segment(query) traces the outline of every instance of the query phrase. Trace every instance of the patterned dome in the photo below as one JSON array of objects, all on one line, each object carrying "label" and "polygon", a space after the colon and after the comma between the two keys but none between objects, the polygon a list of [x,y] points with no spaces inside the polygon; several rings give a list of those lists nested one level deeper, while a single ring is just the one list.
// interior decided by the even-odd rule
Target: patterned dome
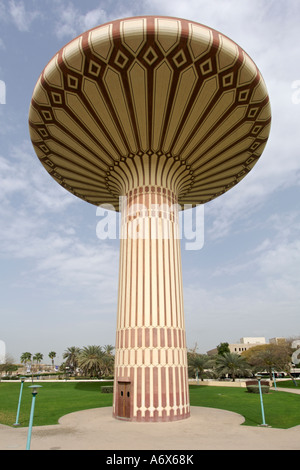
[{"label": "patterned dome", "polygon": [[92,204],[110,203],[119,209],[119,197],[135,187],[153,185],[170,188],[178,197],[179,204],[202,204],[219,196],[241,181],[256,163],[264,148],[269,135],[271,116],[268,93],[262,77],[255,64],[239,46],[222,34],[206,26],[178,18],[148,16],[124,19],[110,22],[83,33],[60,50],[45,67],[35,87],[29,113],[30,133],[35,152],[46,169],[55,180],[70,192]]}]

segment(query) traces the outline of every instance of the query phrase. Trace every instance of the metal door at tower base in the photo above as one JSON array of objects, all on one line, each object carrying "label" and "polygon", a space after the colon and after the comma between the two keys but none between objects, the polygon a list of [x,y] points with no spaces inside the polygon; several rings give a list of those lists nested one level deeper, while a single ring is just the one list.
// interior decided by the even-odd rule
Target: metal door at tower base
[{"label": "metal door at tower base", "polygon": [[118,417],[123,418],[130,418],[130,410],[131,390],[131,383],[129,382],[118,382]]}]

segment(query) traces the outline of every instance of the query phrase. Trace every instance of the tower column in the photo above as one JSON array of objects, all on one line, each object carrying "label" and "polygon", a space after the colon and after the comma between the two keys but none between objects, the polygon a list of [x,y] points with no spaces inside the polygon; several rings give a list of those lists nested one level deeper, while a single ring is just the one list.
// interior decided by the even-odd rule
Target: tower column
[{"label": "tower column", "polygon": [[128,191],[122,201],[121,214],[121,234],[119,292],[117,324],[113,415],[118,418],[139,421],[170,421],[188,418],[190,413],[187,368],[187,358],[183,303],[183,295],[177,197],[170,189],[151,185],[137,187]]}]

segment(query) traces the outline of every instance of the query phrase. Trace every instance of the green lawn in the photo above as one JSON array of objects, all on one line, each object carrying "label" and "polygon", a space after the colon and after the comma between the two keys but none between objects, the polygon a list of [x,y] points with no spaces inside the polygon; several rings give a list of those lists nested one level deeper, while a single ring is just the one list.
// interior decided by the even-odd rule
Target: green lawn
[{"label": "green lawn", "polygon": [[[224,387],[213,386],[195,385],[190,387],[190,401],[192,406],[202,406],[223,409],[241,414],[245,419],[244,425],[255,426],[262,424],[262,418],[259,394],[250,393],[244,388]],[[300,395],[286,392],[275,391],[271,390],[268,394],[263,394],[263,403],[266,423],[272,427],[283,428],[289,428],[300,424]]]},{"label": "green lawn", "polygon": [[[112,394],[105,394],[100,392],[100,386],[112,385],[112,382],[58,382],[57,383],[51,382],[40,382],[43,388],[39,389],[35,404],[34,425],[44,425],[57,424],[60,417],[66,414],[76,411],[93,408],[112,406]],[[19,397],[20,383],[9,383],[0,383],[0,424],[12,425],[15,423]],[[23,389],[19,422],[21,426],[28,426],[32,398],[31,389],[28,388],[31,383],[25,381]]]},{"label": "green lawn", "polygon": [[[34,425],[44,425],[57,424],[60,417],[71,412],[98,407],[112,406],[112,394],[100,394],[100,386],[111,385],[111,382],[62,382],[52,383],[43,382],[36,399],[34,419]],[[260,400],[259,395],[248,393],[245,388],[225,387],[197,385],[190,385],[190,400],[192,406],[202,406],[228,410],[241,414],[245,419],[244,425],[256,426],[262,423]],[[284,428],[300,425],[300,395],[272,390],[270,393],[263,395],[266,423],[273,427]],[[0,385],[0,423],[12,426],[15,422],[20,388],[20,383],[2,383]],[[30,382],[24,384],[19,422],[21,426],[28,426],[32,395],[29,388]]]},{"label": "green lawn", "polygon": [[297,382],[297,388],[295,385],[293,381],[289,379],[290,380],[276,381],[276,386],[279,388],[290,388],[299,389],[300,391],[300,380],[295,380],[296,384]]}]

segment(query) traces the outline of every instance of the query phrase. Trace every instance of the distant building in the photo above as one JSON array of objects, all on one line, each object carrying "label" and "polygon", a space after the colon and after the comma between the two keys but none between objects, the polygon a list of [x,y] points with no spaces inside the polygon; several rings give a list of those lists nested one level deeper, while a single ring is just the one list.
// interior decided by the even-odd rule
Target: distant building
[{"label": "distant building", "polygon": [[266,340],[265,337],[244,337],[240,339],[240,343],[243,344],[256,344],[254,345],[261,344],[266,344]]},{"label": "distant building", "polygon": [[286,338],[282,337],[277,337],[269,339],[269,342],[272,344],[277,344],[277,345],[281,344],[285,344],[286,342]]},{"label": "distant building", "polygon": [[[240,354],[243,352],[255,346],[266,344],[266,339],[263,337],[244,337],[240,339],[240,343],[232,343],[228,344],[229,349],[231,354],[232,353]],[[217,354],[219,349],[215,348],[208,351],[207,350],[207,355],[212,356]]]}]

